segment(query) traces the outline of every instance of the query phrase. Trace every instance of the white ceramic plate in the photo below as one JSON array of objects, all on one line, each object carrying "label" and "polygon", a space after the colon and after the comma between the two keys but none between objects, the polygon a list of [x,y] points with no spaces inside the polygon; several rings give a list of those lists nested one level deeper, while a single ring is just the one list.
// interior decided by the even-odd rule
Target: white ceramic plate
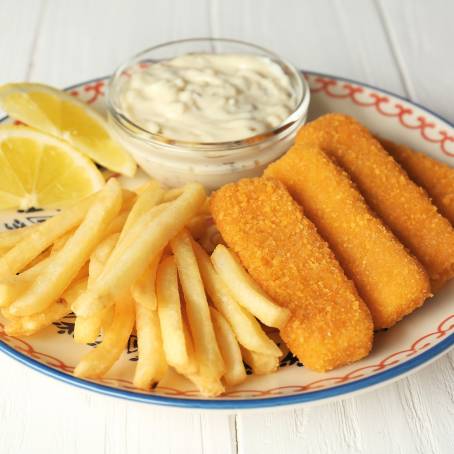
[{"label": "white ceramic plate", "polygon": [[[135,390],[131,381],[137,354],[136,338],[132,336],[125,353],[105,378],[91,381],[74,378],[71,374],[81,355],[92,346],[79,346],[71,340],[75,317],[69,316],[37,335],[25,339],[8,336],[3,329],[4,320],[0,319],[0,350],[32,368],[73,385],[113,396],[141,402],[194,409],[242,410],[314,403],[342,397],[388,383],[428,363],[448,350],[454,343],[454,281],[425,305],[391,329],[376,334],[373,351],[368,357],[351,365],[323,374],[313,372],[305,368],[290,354],[283,358],[278,372],[264,377],[249,376],[245,383],[231,389],[222,397],[208,399],[201,397],[190,382],[171,378],[163,385],[148,393]],[[330,111],[351,114],[377,134],[422,151],[444,162],[454,162],[454,127],[437,115],[396,95],[360,83],[321,74],[307,73],[312,95],[310,114],[311,119]],[[70,87],[68,91],[102,112],[106,79],[102,78]],[[0,212],[0,229],[7,229],[40,222],[52,213],[33,210],[28,212]]]}]

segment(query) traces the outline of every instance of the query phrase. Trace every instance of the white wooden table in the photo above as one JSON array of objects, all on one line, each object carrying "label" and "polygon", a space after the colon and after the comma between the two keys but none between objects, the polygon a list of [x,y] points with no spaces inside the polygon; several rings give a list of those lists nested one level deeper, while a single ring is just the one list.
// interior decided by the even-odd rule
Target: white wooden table
[{"label": "white wooden table", "polygon": [[[454,2],[450,0],[280,0],[77,0],[0,0],[0,82],[27,80],[43,82],[61,87],[110,73],[122,60],[147,47],[173,39],[198,36],[232,37],[256,43],[274,50],[303,68],[347,77],[370,83],[406,96],[439,113],[454,123],[454,60],[452,55]],[[73,388],[25,368],[4,355],[0,355],[0,453],[139,453],[348,453],[454,453],[454,356],[452,352],[423,370],[393,385],[340,402],[299,410],[237,415],[179,412],[117,400]]]}]

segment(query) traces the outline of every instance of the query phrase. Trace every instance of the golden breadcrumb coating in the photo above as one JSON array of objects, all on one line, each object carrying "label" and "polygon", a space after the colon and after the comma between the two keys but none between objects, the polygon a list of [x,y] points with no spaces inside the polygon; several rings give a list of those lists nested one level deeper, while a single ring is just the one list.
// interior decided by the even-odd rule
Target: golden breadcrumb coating
[{"label": "golden breadcrumb coating", "polygon": [[345,272],[354,282],[361,296],[368,306],[373,318],[375,329],[387,328],[393,325],[422,304],[430,292],[429,278],[423,268],[376,216],[370,209],[348,175],[333,162],[329,158],[323,151],[316,147],[297,144],[279,160],[268,167],[264,173],[281,181],[296,201],[302,205],[306,215],[315,225],[319,233],[328,243],[339,260]]},{"label": "golden breadcrumb coating", "polygon": [[404,169],[413,181],[425,189],[440,212],[443,215],[454,225],[454,169],[449,166],[430,157],[422,153],[415,151],[404,145],[399,145],[387,140],[379,139],[382,145]]},{"label": "golden breadcrumb coating", "polygon": [[337,163],[343,167],[357,185],[368,204],[383,220],[400,240],[417,258],[425,268],[430,277],[433,289],[437,289],[445,282],[454,276],[454,231],[448,220],[443,217],[431,202],[426,192],[412,181],[404,171],[369,132],[369,131],[353,118],[342,114],[327,114],[301,128],[296,139],[297,143],[318,146],[335,158]]},{"label": "golden breadcrumb coating", "polygon": [[239,256],[243,264],[255,280],[277,303],[290,309],[292,313],[291,319],[281,332],[281,336],[293,353],[308,367],[317,371],[326,371],[359,360],[368,354],[372,346],[373,326],[369,311],[357,293],[353,284],[346,276],[327,244],[318,234],[315,227],[303,214],[302,210],[291,197],[282,184],[275,179],[256,178],[243,180],[222,187],[211,196],[211,208],[214,219],[225,241]]}]

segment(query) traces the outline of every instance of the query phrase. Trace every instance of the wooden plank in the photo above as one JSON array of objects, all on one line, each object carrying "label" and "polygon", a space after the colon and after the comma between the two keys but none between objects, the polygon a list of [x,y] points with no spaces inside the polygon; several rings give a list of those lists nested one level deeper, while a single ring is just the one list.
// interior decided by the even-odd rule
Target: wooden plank
[{"label": "wooden plank", "polygon": [[373,1],[369,0],[359,2],[354,0],[320,0],[316,2],[302,2],[298,0],[287,0],[283,3],[272,0],[231,0],[227,2],[216,0],[212,2],[211,18],[213,35],[221,37],[233,37],[254,43],[268,48],[288,59],[301,68],[350,78],[377,85],[392,91],[403,93],[403,87],[399,73],[394,67],[393,56],[388,47],[386,36]]},{"label": "wooden plank", "polygon": [[361,452],[361,439],[358,427],[356,404],[355,398],[350,400],[287,412],[278,412],[265,415],[239,415],[238,420],[240,429],[240,454],[253,452],[253,448],[264,453],[279,452],[284,452],[290,454],[328,452]]},{"label": "wooden plank", "polygon": [[30,452],[40,453],[45,452],[66,452],[70,453],[81,452],[101,452],[104,442],[105,417],[109,414],[109,408],[104,408],[100,412],[95,406],[91,406],[91,400],[85,398],[86,393],[58,382],[25,367],[2,355],[1,361],[2,371],[0,391],[0,417],[2,421],[2,429],[0,433],[0,452],[5,453]]},{"label": "wooden plank", "polygon": [[417,374],[408,377],[406,381],[399,382],[399,389],[404,412],[413,430],[413,435],[418,446],[418,453],[447,453],[454,452],[454,351],[451,352]]},{"label": "wooden plank", "polygon": [[43,8],[43,2],[39,0],[32,2],[19,2],[16,0],[2,0],[0,8],[0,29],[1,33],[0,46],[0,84],[2,83],[26,79],[34,47],[35,38],[39,32],[40,26],[41,13]]},{"label": "wooden plank", "polygon": [[262,453],[283,452],[287,454],[330,452],[348,453],[357,452],[372,454],[413,452],[418,454],[447,453],[452,452],[454,448],[453,412],[454,396],[454,387],[452,379],[454,367],[453,357],[454,353],[450,353],[422,371],[396,383],[343,401],[291,411],[286,411],[266,414],[242,414],[238,416],[240,454],[258,451]]},{"label": "wooden plank", "polygon": [[136,53],[149,47],[178,38],[209,34],[207,0],[192,2],[181,0],[158,1],[134,0],[126,2],[120,1],[98,0],[94,2],[89,0],[80,0],[76,2],[50,0],[43,18],[42,31],[36,46],[35,63],[30,77],[35,81],[44,82],[62,87],[93,78],[111,74],[117,66]]},{"label": "wooden plank", "polygon": [[2,355],[0,362],[2,369],[0,392],[0,416],[2,423],[0,434],[0,453],[5,454],[15,454],[19,452],[76,454],[80,453],[105,452],[114,454],[141,453],[194,453],[203,452],[210,453],[231,454],[236,452],[235,441],[230,432],[231,420],[227,414],[202,414],[135,403],[99,395],[67,385],[33,371]]},{"label": "wooden plank", "polygon": [[201,414],[200,415],[202,445],[202,452],[207,454],[211,453],[222,454],[236,454],[238,451],[236,431],[236,415],[231,415],[229,416],[223,413],[206,412]]},{"label": "wooden plank", "polygon": [[454,3],[449,0],[435,0],[430,2],[416,1],[408,1],[398,2],[390,0],[378,0],[378,5],[395,51],[397,65],[405,81],[410,98],[428,107],[454,123],[453,98],[453,90],[454,72],[451,47],[454,40],[454,29],[453,25]]}]

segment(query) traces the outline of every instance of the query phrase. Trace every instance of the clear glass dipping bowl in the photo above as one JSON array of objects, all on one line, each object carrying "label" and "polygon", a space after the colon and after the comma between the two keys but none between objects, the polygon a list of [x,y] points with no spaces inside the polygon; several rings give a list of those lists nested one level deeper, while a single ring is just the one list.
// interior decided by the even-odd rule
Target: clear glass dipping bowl
[{"label": "clear glass dipping bowl", "polygon": [[[310,97],[309,87],[301,72],[288,62],[266,49],[244,42],[227,39],[195,38],[170,42],[153,47],[138,54],[118,68],[110,78],[107,97],[109,122],[116,137],[147,173],[168,186],[177,186],[194,181],[200,182],[210,191],[230,182],[235,181],[241,178],[261,175],[266,166],[287,151],[292,144],[298,129],[306,120]],[[150,132],[136,124],[122,111],[120,99],[124,83],[130,71],[144,70],[153,62],[170,59],[189,53],[236,53],[267,57],[280,66],[289,78],[297,100],[296,107],[283,123],[276,128],[241,140],[211,143],[203,142],[190,142],[175,140]]]}]

